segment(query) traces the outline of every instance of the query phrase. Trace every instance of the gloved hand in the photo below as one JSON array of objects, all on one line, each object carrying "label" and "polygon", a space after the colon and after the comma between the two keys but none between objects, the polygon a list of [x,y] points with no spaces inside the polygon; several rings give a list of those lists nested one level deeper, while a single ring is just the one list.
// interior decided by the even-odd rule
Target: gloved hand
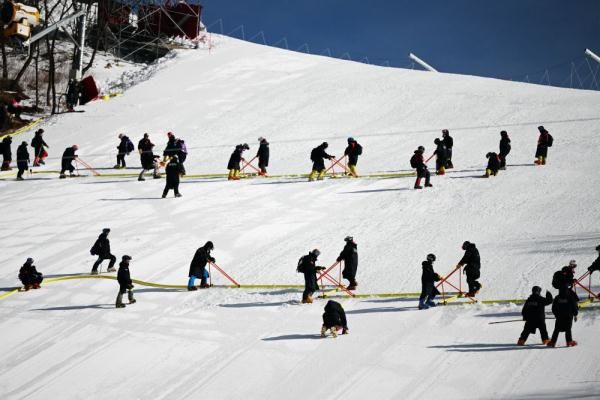
[{"label": "gloved hand", "polygon": [[128,290],[129,288],[130,290],[134,288],[134,286],[135,285],[131,284],[128,286]]},{"label": "gloved hand", "polygon": [[216,262],[215,259],[216,258],[210,257],[209,258],[210,262],[215,263]]}]

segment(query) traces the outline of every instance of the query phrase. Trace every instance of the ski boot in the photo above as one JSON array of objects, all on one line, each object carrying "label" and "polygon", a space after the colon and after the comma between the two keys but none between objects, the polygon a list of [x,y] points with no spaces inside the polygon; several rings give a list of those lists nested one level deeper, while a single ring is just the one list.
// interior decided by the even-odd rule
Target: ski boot
[{"label": "ski boot", "polygon": [[431,307],[435,307],[437,306],[437,302],[436,304],[433,300],[428,300],[424,303],[428,306]]},{"label": "ski boot", "polygon": [[550,339],[544,339],[543,341],[542,339],[542,344],[544,345],[548,345],[548,344],[550,341]]},{"label": "ski boot", "polygon": [[117,308],[124,308],[126,307],[125,304],[121,303],[118,303],[114,306]]},{"label": "ski boot", "polygon": [[422,189],[423,187],[419,185],[415,185],[414,188],[415,189]]},{"label": "ski boot", "polygon": [[517,345],[520,346],[524,346],[526,341],[527,340],[522,339],[518,339]]},{"label": "ski boot", "polygon": [[60,174],[59,177],[59,179],[65,179],[66,177],[66,175],[64,174]]},{"label": "ski boot", "polygon": [[99,274],[97,270],[92,270],[90,273],[90,275],[97,275]]},{"label": "ski boot", "polygon": [[40,283],[34,283],[32,286],[33,289],[40,289]]},{"label": "ski boot", "polygon": [[427,183],[426,182],[425,187],[432,187],[434,186],[430,183]]},{"label": "ski boot", "polygon": [[429,308],[429,307],[425,302],[424,300],[420,300],[419,302],[418,309],[421,310],[425,310]]},{"label": "ski boot", "polygon": [[186,289],[189,291],[196,291],[199,289],[195,286],[191,286]]},{"label": "ski boot", "polygon": [[31,286],[32,285],[27,284],[25,285],[24,286],[23,291],[27,291],[30,290]]},{"label": "ski boot", "polygon": [[181,197],[183,196],[179,193],[176,193],[175,196],[177,198]]},{"label": "ski boot", "polygon": [[322,325],[322,326],[321,330],[320,335],[322,338],[326,337],[326,335],[327,329],[325,325]]},{"label": "ski boot", "polygon": [[108,267],[107,272],[116,272],[116,269],[113,267],[109,268]]},{"label": "ski boot", "polygon": [[139,178],[138,176],[138,181],[145,181],[145,178],[141,176]]},{"label": "ski boot", "polygon": [[338,334],[337,330],[337,326],[334,326],[330,328],[330,331],[333,337],[333,338],[337,338]]},{"label": "ski boot", "polygon": [[133,298],[129,300],[129,304],[135,304],[137,302],[136,299]]},{"label": "ski boot", "polygon": [[556,343],[553,341],[551,340],[550,339],[546,345],[548,347],[552,347],[552,348],[556,347]]},{"label": "ski boot", "polygon": [[574,347],[578,345],[579,344],[575,341],[573,340],[568,342],[567,343],[567,347]]}]

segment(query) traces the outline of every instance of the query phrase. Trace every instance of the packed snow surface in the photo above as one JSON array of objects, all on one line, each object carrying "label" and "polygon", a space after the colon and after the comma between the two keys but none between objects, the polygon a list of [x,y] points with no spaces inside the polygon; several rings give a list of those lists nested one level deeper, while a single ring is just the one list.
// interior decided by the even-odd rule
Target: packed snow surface
[{"label": "packed snow surface", "polygon": [[[340,156],[350,135],[365,147],[358,164],[359,174],[410,170],[409,160],[416,146],[424,145],[428,156],[443,127],[454,137],[454,169],[444,177],[432,177],[433,188],[415,192],[413,177],[336,179],[312,182],[292,177],[247,179],[235,182],[212,178],[188,178],[181,181],[182,198],[160,199],[164,180],[137,181],[135,177],[93,177],[59,180],[57,173],[35,174],[22,183],[14,181],[14,172],[1,174],[2,248],[0,263],[0,295],[17,286],[17,271],[28,256],[47,277],[89,273],[94,259],[88,252],[102,228],[109,227],[113,255],[132,255],[131,277],[147,281],[185,285],[192,255],[206,240],[214,241],[216,262],[241,284],[303,284],[302,276],[294,272],[298,258],[313,248],[321,249],[320,265],[332,265],[342,248],[345,235],[353,235],[359,247],[358,294],[419,292],[422,261],[429,252],[437,254],[436,271],[444,276],[460,260],[465,239],[476,243],[482,256],[482,290],[477,298],[486,300],[526,298],[534,284],[550,290],[552,273],[576,258],[580,275],[595,257],[594,247],[600,243],[599,148],[600,93],[545,87],[488,79],[385,68],[286,51],[221,37],[211,50],[184,51],[167,60],[121,96],[81,107],[86,112],[56,116],[43,123],[50,154],[44,170],[58,170],[63,149],[77,143],[80,157],[104,173],[112,173],[119,133],[127,133],[136,144],[146,131],[160,153],[169,130],[185,140],[190,153],[186,165],[189,174],[223,173],[235,144],[247,142],[251,148],[244,157],[254,157],[260,135],[271,142],[270,175],[310,173],[310,149],[328,140],[330,154]],[[367,399],[493,399],[506,398],[541,399],[600,397],[599,314],[591,306],[573,327],[579,347],[565,349],[563,333],[555,350],[540,345],[539,335],[531,335],[526,347],[514,346],[522,327],[518,305],[460,305],[418,311],[416,297],[338,298],[348,313],[350,334],[336,339],[318,337],[325,300],[318,299],[311,305],[299,304],[301,289],[231,289],[220,287],[195,292],[136,286],[137,303],[119,311],[113,307],[118,288],[116,281],[83,279],[42,284],[42,289],[13,295],[0,301],[0,398],[5,399]],[[507,130],[513,142],[507,170],[490,179],[481,179],[488,151],[498,151],[499,131]],[[538,125],[544,125],[555,138],[545,167],[533,166]],[[33,131],[14,137],[13,155],[20,141],[32,139]],[[127,156],[128,167],[138,168],[138,156]],[[213,284],[229,283],[213,269]],[[592,289],[599,291],[598,275],[593,276]]]}]

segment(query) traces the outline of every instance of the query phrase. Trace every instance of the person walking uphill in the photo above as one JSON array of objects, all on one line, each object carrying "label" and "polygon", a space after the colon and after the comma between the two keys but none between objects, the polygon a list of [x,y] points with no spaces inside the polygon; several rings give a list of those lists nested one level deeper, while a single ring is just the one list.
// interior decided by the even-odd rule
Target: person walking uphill
[{"label": "person walking uphill", "polygon": [[0,168],[1,171],[7,171],[11,170],[10,164],[12,160],[12,151],[11,147],[12,143],[12,137],[10,136],[6,136],[2,141],[1,145],[2,149],[3,160],[2,164]]},{"label": "person walking uphill", "polygon": [[424,161],[424,156],[423,156],[425,149],[423,146],[419,146],[417,150],[415,150],[413,155],[410,160],[411,167],[416,169],[416,179],[414,189],[422,189],[422,186],[420,184],[422,178],[425,178],[425,187],[430,187],[434,186],[430,182],[430,173]]},{"label": "person walking uphill", "polygon": [[298,263],[297,272],[304,274],[305,287],[302,298],[302,303],[313,303],[312,294],[319,289],[316,274],[319,271],[325,270],[325,267],[315,265],[320,252],[318,249],[314,249],[307,254],[301,257]]},{"label": "person walking uphill", "polygon": [[536,159],[534,163],[538,165],[545,165],[546,163],[548,151],[548,147],[552,147],[553,143],[553,138],[547,130],[542,126],[538,127],[539,134],[537,147],[535,155]]},{"label": "person walking uphill", "polygon": [[358,177],[356,167],[358,160],[358,156],[362,155],[362,147],[354,138],[350,137],[347,139],[348,145],[344,151],[344,155],[348,156],[348,167],[353,177]]},{"label": "person walking uphill", "polygon": [[72,163],[77,157],[76,151],[78,150],[78,145],[73,145],[66,148],[62,156],[61,165],[61,169],[60,173],[59,178],[62,179],[66,178],[65,172],[69,170],[70,176],[74,176],[73,172],[75,169]]},{"label": "person walking uphill", "polygon": [[238,144],[235,148],[230,157],[227,167],[229,171],[228,180],[239,180],[240,165],[241,161],[245,161],[242,155],[245,150],[249,150],[249,145],[245,143],[243,144]]},{"label": "person walking uphill", "polygon": [[334,338],[336,338],[340,329],[343,334],[348,334],[349,330],[347,325],[346,314],[341,304],[333,300],[329,300],[325,306],[324,311],[325,311],[322,316],[323,322],[321,329],[321,337],[325,337],[328,330],[329,330]]},{"label": "person walking uphill", "polygon": [[259,175],[263,176],[267,176],[267,168],[269,164],[270,150],[268,141],[262,137],[258,137],[259,144],[259,148],[257,152],[256,157],[258,157],[258,165],[260,170]]},{"label": "person walking uphill", "polygon": [[125,308],[125,304],[123,304],[122,299],[123,294],[128,293],[128,298],[129,304],[133,304],[137,302],[133,295],[133,284],[132,280],[130,276],[129,263],[133,258],[127,255],[123,255],[122,260],[119,265],[119,269],[117,274],[117,278],[119,285],[119,291],[116,300],[115,308]]},{"label": "person walking uphill", "polygon": [[23,174],[29,167],[30,157],[28,151],[28,142],[23,141],[21,145],[17,149],[17,165],[18,169],[17,180],[24,180]]},{"label": "person walking uphill", "polygon": [[204,246],[197,249],[191,262],[189,272],[189,278],[187,287],[189,291],[194,291],[198,289],[194,285],[195,279],[199,278],[201,281],[200,288],[210,288],[207,282],[208,274],[205,268],[208,262],[214,263],[215,259],[210,254],[214,248],[213,241],[207,241]]},{"label": "person walking uphill", "polygon": [[26,291],[30,289],[39,289],[40,285],[43,280],[43,276],[42,273],[38,272],[35,266],[33,265],[34,261],[32,258],[28,258],[24,264],[20,269],[18,277],[24,286],[24,290]]},{"label": "person walking uphill", "polygon": [[522,314],[525,325],[516,345],[524,346],[529,334],[535,334],[536,330],[539,329],[543,344],[548,344],[549,340],[548,334],[545,321],[545,307],[553,303],[553,296],[548,290],[546,293],[545,298],[541,296],[541,287],[535,285],[532,289],[532,293],[526,301],[522,309]]},{"label": "person walking uphill", "polygon": [[452,161],[452,160],[453,138],[449,135],[449,133],[448,129],[443,129],[442,132],[442,142],[446,148],[447,157],[446,168],[446,169],[450,169],[454,168]]},{"label": "person walking uphill", "polygon": [[578,309],[577,301],[568,291],[564,291],[558,294],[554,299],[552,307],[552,311],[556,318],[555,325],[551,340],[547,344],[548,347],[555,347],[557,342],[559,333],[561,332],[565,332],[567,347],[572,347],[577,345],[578,343],[572,339],[572,332],[571,332],[573,321],[577,321]]},{"label": "person walking uphill", "polygon": [[478,293],[482,286],[478,281],[480,274],[480,254],[475,244],[468,241],[465,241],[462,246],[462,249],[465,250],[465,254],[459,262],[457,267],[461,267],[464,266],[464,273],[466,277],[469,290],[465,295],[469,297],[473,297]]},{"label": "person walking uphill", "polygon": [[511,141],[509,137],[507,132],[503,130],[500,132],[501,138],[499,145],[500,170],[506,170],[506,156],[510,153],[511,149]]},{"label": "person walking uphill", "polygon": [[114,265],[116,261],[116,257],[111,254],[110,247],[110,242],[107,235],[111,232],[109,228],[104,228],[96,241],[90,250],[90,255],[97,255],[98,257],[92,268],[91,275],[97,275],[99,265],[106,259],[110,260],[107,272],[115,272]]},{"label": "person walking uphill", "polygon": [[433,267],[436,257],[434,254],[428,254],[426,260],[422,262],[422,275],[421,279],[422,283],[422,289],[419,299],[418,310],[428,309],[430,307],[434,307],[438,304],[434,303],[434,299],[439,293],[438,289],[435,287],[435,283],[441,279],[439,275],[434,271]]},{"label": "person walking uphill", "polygon": [[312,170],[309,176],[309,181],[319,180],[323,180],[326,168],[325,167],[324,159],[326,158],[329,160],[334,159],[334,156],[330,155],[324,150],[328,148],[328,142],[323,142],[322,144],[312,149],[311,153],[310,158],[313,162]]},{"label": "person walking uphill", "polygon": [[173,189],[175,197],[183,197],[179,192],[180,177],[183,172],[183,170],[177,155],[172,155],[169,159],[165,169],[166,176],[166,180],[165,187],[163,191],[162,198],[166,198],[170,190]]},{"label": "person walking uphill", "polygon": [[34,159],[33,166],[35,167],[46,164],[44,160],[48,155],[47,151],[44,149],[49,147],[42,137],[44,130],[39,128],[35,133],[34,137],[31,142],[31,145],[34,149]]},{"label": "person walking uphill", "polygon": [[125,156],[130,154],[134,149],[134,145],[132,141],[125,135],[121,133],[117,137],[121,140],[117,147],[118,151],[117,156],[117,164],[113,167],[116,169],[126,168]]},{"label": "person walking uphill", "polygon": [[342,272],[342,278],[349,280],[348,290],[356,290],[357,283],[356,281],[356,277],[358,262],[357,245],[354,241],[352,236],[348,236],[344,239],[345,245],[343,249],[338,257],[336,261],[339,262],[344,261],[344,268]]}]

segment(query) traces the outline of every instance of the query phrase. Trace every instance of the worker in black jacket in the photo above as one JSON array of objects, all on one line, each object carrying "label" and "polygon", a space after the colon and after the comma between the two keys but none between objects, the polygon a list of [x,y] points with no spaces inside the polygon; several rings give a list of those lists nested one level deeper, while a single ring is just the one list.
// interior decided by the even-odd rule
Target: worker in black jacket
[{"label": "worker in black jacket", "polygon": [[478,293],[482,286],[478,281],[480,274],[480,254],[475,244],[468,241],[464,241],[462,248],[465,252],[464,255],[457,265],[457,268],[464,266],[464,274],[466,274],[466,278],[469,290],[466,294],[466,296],[473,297]]},{"label": "worker in black jacket", "polygon": [[8,136],[4,137],[1,144],[2,144],[2,149],[3,161],[0,170],[4,171],[8,171],[12,169],[10,166],[10,164],[12,160],[12,151],[11,146],[12,142],[12,138],[11,136]]},{"label": "worker in black jacket", "polygon": [[97,275],[99,265],[106,259],[110,260],[108,267],[107,272],[115,272],[114,265],[116,261],[116,257],[111,254],[110,246],[110,242],[107,235],[111,232],[109,228],[104,228],[96,241],[92,247],[90,251],[91,255],[98,255],[98,258],[94,264],[91,273],[93,275]]},{"label": "worker in black jacket", "polygon": [[499,145],[499,151],[500,167],[501,171],[506,169],[506,156],[510,153],[511,149],[511,141],[509,137],[507,132],[504,130],[500,132],[501,137]]},{"label": "worker in black jacket", "polygon": [[443,129],[442,132],[442,137],[443,135],[442,141],[444,145],[446,148],[447,158],[446,169],[452,169],[453,167],[452,159],[453,139],[449,134],[449,133],[448,129]]},{"label": "worker in black jacket", "polygon": [[311,153],[310,158],[313,162],[312,170],[309,176],[309,181],[319,180],[323,180],[326,170],[324,160],[326,158],[329,160],[334,159],[334,156],[330,155],[325,151],[328,147],[328,142],[324,142],[316,147],[312,149]]},{"label": "worker in black jacket", "polygon": [[116,300],[116,308],[124,308],[126,304],[123,304],[122,299],[123,294],[128,293],[128,298],[129,304],[137,303],[133,295],[133,284],[132,280],[130,276],[129,263],[132,258],[127,255],[123,255],[122,260],[119,265],[119,269],[117,274],[117,278],[119,285],[119,291]]},{"label": "worker in black jacket", "polygon": [[571,296],[578,302],[579,298],[576,293],[573,289],[576,283],[575,275],[575,271],[574,271],[577,266],[576,260],[570,260],[568,265],[561,268],[561,270],[554,272],[552,280],[552,285],[554,288],[559,290],[559,293],[567,293]]},{"label": "worker in black jacket", "polygon": [[24,286],[24,290],[26,291],[30,289],[39,289],[40,285],[43,280],[43,276],[42,273],[38,272],[35,266],[33,265],[34,261],[32,258],[28,258],[24,264],[20,269],[18,277]]},{"label": "worker in black jacket", "polygon": [[60,178],[62,179],[66,178],[65,172],[68,170],[71,176],[73,176],[73,172],[75,169],[72,163],[77,157],[76,152],[78,149],[78,145],[73,145],[66,148],[62,156],[61,165]]},{"label": "worker in black jacket", "polygon": [[180,144],[175,136],[172,132],[168,132],[167,134],[168,138],[168,141],[166,146],[163,152],[163,163],[167,162],[169,158],[179,154],[181,150],[180,145]]},{"label": "worker in black jacket", "polygon": [[356,167],[358,160],[358,156],[362,155],[362,147],[352,136],[347,139],[348,144],[344,152],[344,153],[348,158],[348,168],[352,176],[357,177],[357,172]]},{"label": "worker in black jacket", "polygon": [[204,246],[197,249],[191,262],[189,270],[188,290],[191,291],[198,290],[194,283],[197,278],[201,279],[200,288],[209,288],[207,281],[208,277],[209,277],[205,267],[208,262],[214,263],[215,259],[210,254],[214,248],[213,241],[207,241]]},{"label": "worker in black jacket", "polygon": [[486,169],[485,175],[484,176],[485,178],[489,178],[491,176],[496,176],[500,167],[500,161],[498,155],[494,152],[488,152],[486,155],[487,160],[488,158],[488,163]]},{"label": "worker in black jacket", "polygon": [[422,261],[422,275],[421,279],[422,285],[422,290],[419,299],[419,304],[418,306],[419,310],[427,309],[430,307],[434,307],[437,305],[434,301],[435,296],[439,294],[439,290],[435,287],[435,283],[441,279],[439,275],[434,271],[433,267],[436,257],[434,254],[428,254],[426,261]]},{"label": "worker in black jacket", "polygon": [[259,175],[263,176],[267,176],[267,168],[269,164],[269,160],[270,154],[269,144],[266,138],[260,137],[258,138],[259,144],[259,148],[257,152],[256,157],[258,157],[258,165],[260,170]]},{"label": "worker in black jacket", "polygon": [[420,184],[422,178],[425,178],[425,187],[430,187],[434,186],[430,182],[430,173],[424,161],[424,157],[423,156],[425,149],[423,146],[419,146],[417,150],[415,150],[413,155],[410,160],[411,167],[416,169],[416,178],[414,186],[414,189],[422,189],[422,186]]},{"label": "worker in black jacket", "polygon": [[436,175],[445,175],[445,171],[448,158],[447,157],[447,149],[443,141],[437,138],[433,141],[436,146],[436,150],[434,151],[434,155],[436,155]]},{"label": "worker in black jacket", "polygon": [[598,256],[594,261],[588,268],[588,272],[589,270],[590,274],[594,272],[595,271],[600,271],[600,245],[599,245],[595,248],[599,255]]},{"label": "worker in black jacket", "polygon": [[17,149],[17,165],[18,169],[17,180],[23,180],[23,173],[28,170],[29,166],[30,158],[28,151],[28,142],[23,141],[21,145]]},{"label": "worker in black jacket", "polygon": [[314,249],[306,255],[302,257],[298,270],[300,272],[304,274],[305,287],[302,298],[302,303],[313,303],[312,294],[319,289],[316,275],[318,271],[322,271],[326,268],[321,266],[316,266],[316,262],[320,253],[319,249]]},{"label": "worker in black jacket", "polygon": [[117,163],[113,168],[118,169],[126,168],[125,156],[130,154],[133,149],[133,144],[129,138],[129,137],[124,134],[120,133],[117,137],[121,140],[117,146],[118,153],[117,154]]},{"label": "worker in black jacket", "polygon": [[578,305],[576,299],[567,291],[558,294],[554,299],[552,307],[552,311],[556,318],[554,330],[551,340],[546,345],[550,347],[555,347],[557,342],[559,333],[561,332],[565,332],[567,347],[572,347],[577,345],[577,342],[573,340],[571,330],[573,321],[577,321],[578,309]]},{"label": "worker in black jacket", "polygon": [[547,159],[548,149],[552,144],[553,139],[547,130],[542,126],[538,127],[539,134],[537,146],[535,156],[536,160],[533,162],[537,165],[545,165]]},{"label": "worker in black jacket", "polygon": [[352,236],[348,236],[344,239],[345,245],[343,249],[339,255],[336,261],[339,262],[344,261],[344,267],[342,271],[342,278],[349,280],[348,290],[356,290],[357,283],[356,281],[356,277],[358,262],[357,245],[354,241]]},{"label": "worker in black jacket", "polygon": [[340,303],[333,300],[329,300],[324,308],[324,312],[322,316],[323,320],[321,331],[321,337],[325,337],[328,330],[329,330],[334,338],[336,338],[340,329],[343,334],[348,334],[349,330],[348,329],[345,311],[344,310]]},{"label": "worker in black jacket", "polygon": [[179,192],[180,177],[183,172],[183,170],[177,155],[172,155],[168,160],[168,162],[165,168],[166,180],[165,186],[163,191],[162,198],[166,198],[168,193],[172,188],[174,191],[174,197],[183,197]]},{"label": "worker in black jacket", "polygon": [[155,156],[153,152],[154,145],[149,138],[148,133],[144,133],[143,137],[138,143],[138,151],[140,155],[140,162],[142,166],[142,170],[139,175],[138,178],[139,181],[145,181],[144,175],[145,171],[149,170],[153,170],[153,177],[156,179],[161,178],[158,169],[159,164],[156,159],[161,157],[159,155]]},{"label": "worker in black jacket", "polygon": [[545,298],[541,296],[541,287],[535,285],[532,289],[532,293],[526,301],[522,309],[522,314],[525,325],[517,343],[519,346],[524,346],[529,334],[535,334],[536,330],[539,329],[543,344],[548,344],[549,338],[545,321],[545,307],[553,303],[553,295],[547,290]]},{"label": "worker in black jacket", "polygon": [[246,143],[242,144],[238,144],[232,153],[228,162],[227,168],[229,171],[228,180],[238,180],[240,179],[239,175],[241,167],[240,166],[241,161],[245,161],[242,155],[245,150],[249,150],[249,145]]},{"label": "worker in black jacket", "polygon": [[41,164],[45,164],[44,160],[48,154],[45,149],[45,148],[49,147],[42,137],[44,130],[39,128],[35,133],[30,145],[34,148],[34,159],[33,166],[36,167]]}]

